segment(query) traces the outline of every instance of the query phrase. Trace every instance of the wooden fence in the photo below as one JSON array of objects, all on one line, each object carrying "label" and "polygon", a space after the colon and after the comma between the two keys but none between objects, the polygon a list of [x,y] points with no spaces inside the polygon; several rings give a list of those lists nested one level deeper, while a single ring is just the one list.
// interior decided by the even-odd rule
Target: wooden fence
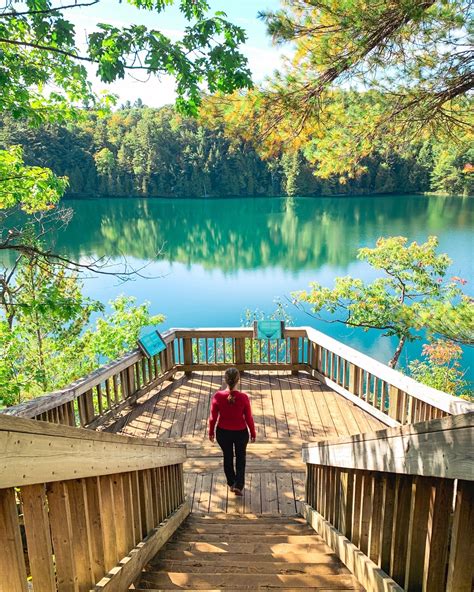
[{"label": "wooden fence", "polygon": [[375,591],[472,592],[474,571],[474,412],[461,415],[304,446],[303,458],[307,465],[306,502],[304,513],[308,521],[327,541],[369,592]]},{"label": "wooden fence", "polygon": [[189,505],[185,502],[182,466],[186,455],[184,446],[128,437],[0,415],[0,538],[2,545],[0,556],[0,592],[27,592],[30,582],[35,592],[85,592],[91,590],[116,592],[127,590],[144,566],[156,553],[189,513]]},{"label": "wooden fence", "polygon": [[168,348],[153,359],[147,359],[138,349],[94,372],[59,392],[49,394],[5,410],[7,414],[67,425],[77,425],[95,428],[124,407],[179,372],[222,370],[232,365],[242,370],[277,370],[306,371],[389,426],[396,426],[468,412],[474,410],[473,404],[424,385],[316,330],[308,327],[286,328],[284,338],[280,340],[258,340],[253,338],[253,330],[248,328],[171,329],[163,335]]},{"label": "wooden fence", "polygon": [[41,396],[27,402],[5,409],[4,414],[34,419],[65,425],[95,428],[112,413],[117,413],[122,408],[172,376],[176,371],[173,349],[174,332],[168,332],[162,335],[167,345],[167,349],[150,359],[146,358],[138,349],[98,369],[61,390]]}]

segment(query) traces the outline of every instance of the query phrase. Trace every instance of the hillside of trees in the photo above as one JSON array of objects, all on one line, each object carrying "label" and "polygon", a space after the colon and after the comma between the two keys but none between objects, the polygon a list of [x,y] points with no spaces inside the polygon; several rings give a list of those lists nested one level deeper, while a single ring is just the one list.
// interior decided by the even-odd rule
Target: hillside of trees
[{"label": "hillside of trees", "polygon": [[314,169],[301,152],[284,153],[266,160],[257,153],[256,143],[231,135],[220,125],[178,115],[172,107],[157,109],[144,107],[140,102],[133,106],[127,105],[103,118],[91,112],[79,121],[62,126],[49,124],[34,128],[5,117],[0,123],[0,146],[23,145],[26,163],[50,168],[58,175],[67,176],[69,180],[67,195],[71,196],[208,197],[220,196],[343,195],[426,192],[431,191],[464,195],[474,194],[474,183],[468,171],[474,156],[467,151],[463,153],[431,142],[413,145],[402,153],[376,154],[364,160],[365,173],[353,179],[343,179],[335,176],[324,179],[315,176]]}]

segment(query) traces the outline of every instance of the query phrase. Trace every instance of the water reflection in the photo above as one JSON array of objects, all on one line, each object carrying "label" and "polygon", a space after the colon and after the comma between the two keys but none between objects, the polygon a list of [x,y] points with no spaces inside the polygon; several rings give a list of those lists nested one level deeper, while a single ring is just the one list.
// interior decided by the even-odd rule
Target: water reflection
[{"label": "water reflection", "polygon": [[276,266],[287,271],[318,269],[324,265],[346,267],[353,261],[360,246],[372,244],[380,235],[402,235],[423,240],[429,234],[445,234],[452,228],[459,231],[472,225],[474,200],[398,196],[376,198],[337,198],[189,200],[140,200],[130,199],[86,200],[65,202],[75,209],[75,215],[66,232],[59,233],[55,239],[56,249],[74,258],[85,256],[125,256],[146,260],[155,258],[157,252],[162,249],[161,258],[171,262],[179,262],[188,265],[199,264],[208,269],[218,269],[228,274],[243,269],[254,270]]}]

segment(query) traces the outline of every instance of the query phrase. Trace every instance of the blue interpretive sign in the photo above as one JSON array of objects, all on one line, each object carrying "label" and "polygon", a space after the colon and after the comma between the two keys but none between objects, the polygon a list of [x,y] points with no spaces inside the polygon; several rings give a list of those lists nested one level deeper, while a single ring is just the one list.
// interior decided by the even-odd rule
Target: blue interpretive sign
[{"label": "blue interpretive sign", "polygon": [[166,344],[158,331],[154,329],[154,331],[148,333],[140,336],[138,343],[140,348],[146,356],[150,358],[154,356],[162,351],[166,349]]},{"label": "blue interpretive sign", "polygon": [[260,321],[254,321],[254,338],[259,339],[271,340],[278,339],[283,339],[284,329],[284,321],[272,320],[264,320]]}]

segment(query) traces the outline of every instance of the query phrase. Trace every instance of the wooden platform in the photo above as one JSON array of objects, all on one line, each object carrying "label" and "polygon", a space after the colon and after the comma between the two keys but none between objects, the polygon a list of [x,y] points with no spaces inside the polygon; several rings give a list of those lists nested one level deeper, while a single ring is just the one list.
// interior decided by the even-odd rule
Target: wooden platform
[{"label": "wooden platform", "polygon": [[142,399],[131,409],[124,410],[121,418],[107,429],[123,434],[148,438],[169,439],[187,443],[188,459],[185,465],[185,480],[186,490],[192,504],[192,511],[202,513],[214,512],[292,515],[298,513],[298,503],[304,493],[305,466],[301,459],[301,446],[303,442],[314,441],[376,430],[385,427],[382,423],[304,372],[294,376],[287,372],[261,372],[253,371],[244,373],[240,389],[250,395],[257,432],[257,442],[248,446],[245,495],[241,499],[228,492],[222,468],[221,451],[217,444],[210,443],[206,435],[211,396],[223,385],[223,372],[196,372],[190,377],[180,376],[170,383],[165,383]]}]

